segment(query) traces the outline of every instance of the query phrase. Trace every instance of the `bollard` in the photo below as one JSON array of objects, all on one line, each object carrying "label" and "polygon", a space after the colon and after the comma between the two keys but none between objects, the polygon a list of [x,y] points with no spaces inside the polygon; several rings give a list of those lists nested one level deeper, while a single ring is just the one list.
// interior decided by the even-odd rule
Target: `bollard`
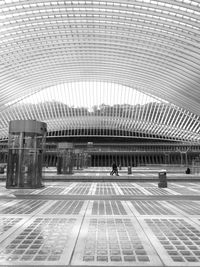
[{"label": "bollard", "polygon": [[132,174],[132,170],[131,166],[128,166],[128,174]]},{"label": "bollard", "polygon": [[166,188],[167,186],[167,181],[166,170],[162,170],[158,172],[159,181],[158,186],[160,188]]}]

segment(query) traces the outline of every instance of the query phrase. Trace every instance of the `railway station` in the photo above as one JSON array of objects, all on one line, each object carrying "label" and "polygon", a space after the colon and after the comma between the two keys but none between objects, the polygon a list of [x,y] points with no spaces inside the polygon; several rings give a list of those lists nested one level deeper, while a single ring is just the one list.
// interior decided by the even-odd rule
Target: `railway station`
[{"label": "railway station", "polygon": [[12,0],[0,0],[0,267],[14,266],[95,267],[179,267],[200,267],[200,58],[200,0]]}]

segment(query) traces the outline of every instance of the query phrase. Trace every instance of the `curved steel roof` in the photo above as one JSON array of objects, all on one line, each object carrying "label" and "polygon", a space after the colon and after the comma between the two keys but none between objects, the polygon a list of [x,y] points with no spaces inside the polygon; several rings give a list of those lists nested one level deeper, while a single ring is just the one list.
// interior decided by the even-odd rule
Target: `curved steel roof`
[{"label": "curved steel roof", "polygon": [[[194,119],[190,124],[187,119],[180,123],[181,131],[189,130],[191,135],[186,133],[181,136],[177,133],[181,140],[199,140],[200,66],[200,2],[188,0],[162,0],[158,1],[150,0],[109,0],[105,1],[91,0],[85,1],[51,0],[0,0],[0,116],[4,121],[0,127],[0,131],[5,134],[9,116],[5,120],[5,112],[15,114],[16,103],[30,95],[49,87],[61,84],[80,81],[107,82],[125,86],[162,99],[172,104],[174,108]],[[148,130],[153,134],[157,134],[161,132],[164,137],[172,135],[170,120],[165,120],[166,113],[163,113],[163,120],[158,120],[158,125],[165,123],[167,128],[152,127]],[[49,131],[55,131],[57,126],[52,119],[49,123]],[[32,118],[38,119],[49,120],[45,115],[38,117],[33,113]],[[132,131],[143,131],[141,127],[138,129],[134,127],[132,122]],[[20,113],[19,118],[24,118],[24,113]],[[65,120],[66,125],[61,126],[67,129],[67,120]],[[99,127],[103,127],[99,119]]]}]

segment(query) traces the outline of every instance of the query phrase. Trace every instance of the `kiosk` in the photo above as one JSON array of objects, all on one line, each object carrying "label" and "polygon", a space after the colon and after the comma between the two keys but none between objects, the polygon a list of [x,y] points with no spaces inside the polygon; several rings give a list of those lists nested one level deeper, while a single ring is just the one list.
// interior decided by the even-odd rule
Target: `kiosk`
[{"label": "kiosk", "polygon": [[42,187],[42,173],[43,153],[43,149],[45,141],[47,129],[46,123],[33,120],[16,120],[14,121],[10,121],[9,126],[8,154],[7,173],[6,188],[38,188]]}]

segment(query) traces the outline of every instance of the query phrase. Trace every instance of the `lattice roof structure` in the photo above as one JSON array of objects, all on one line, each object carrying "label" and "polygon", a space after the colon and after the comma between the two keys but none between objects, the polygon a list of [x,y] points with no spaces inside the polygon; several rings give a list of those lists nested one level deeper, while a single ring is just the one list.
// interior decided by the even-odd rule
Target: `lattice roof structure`
[{"label": "lattice roof structure", "polygon": [[[0,0],[0,138],[5,139],[8,134],[8,121],[15,119],[34,119],[48,122],[48,136],[71,135],[87,135],[143,137],[195,142],[200,142],[200,111],[199,107],[200,99],[200,1],[184,0],[114,0],[96,1],[24,0]],[[76,100],[82,98],[82,103]]]}]

